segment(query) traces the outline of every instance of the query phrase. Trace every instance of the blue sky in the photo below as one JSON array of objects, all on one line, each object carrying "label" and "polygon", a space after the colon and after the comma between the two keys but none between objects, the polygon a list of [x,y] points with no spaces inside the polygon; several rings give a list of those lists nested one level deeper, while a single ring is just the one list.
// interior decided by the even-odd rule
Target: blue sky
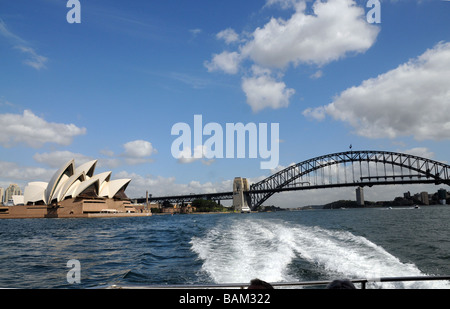
[{"label": "blue sky", "polygon": [[[381,23],[367,23],[368,1],[339,0],[315,1],[285,0],[208,1],[204,0],[130,1],[81,0],[81,23],[68,24],[66,16],[70,9],[65,0],[0,0],[0,187],[17,182],[23,189],[29,181],[48,181],[57,167],[73,157],[78,165],[90,159],[99,159],[97,172],[113,170],[113,178],[132,178],[127,194],[131,197],[144,196],[146,190],[156,195],[231,190],[231,180],[238,175],[256,182],[273,171],[260,169],[261,158],[253,159],[178,160],[171,155],[171,146],[176,137],[171,135],[172,126],[182,121],[193,127],[194,115],[202,115],[204,124],[211,123],[280,123],[279,165],[275,170],[321,155],[348,150],[350,144],[357,150],[381,150],[407,152],[447,162],[450,152],[450,2],[435,0],[381,0]],[[296,206],[341,197],[354,198],[353,189],[305,195],[290,194],[273,202],[288,206]],[[386,194],[386,200],[408,189],[404,186],[374,190],[373,195]]]}]

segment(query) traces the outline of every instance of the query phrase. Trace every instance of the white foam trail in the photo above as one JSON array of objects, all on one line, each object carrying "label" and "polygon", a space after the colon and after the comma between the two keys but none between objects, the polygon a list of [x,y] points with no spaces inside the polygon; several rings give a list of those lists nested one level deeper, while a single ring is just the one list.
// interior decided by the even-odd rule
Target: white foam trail
[{"label": "white foam trail", "polygon": [[248,282],[252,279],[258,277],[271,282],[284,281],[292,279],[285,272],[288,265],[296,255],[290,246],[285,244],[280,237],[282,235],[279,230],[273,230],[258,223],[251,221],[236,222],[230,227],[219,226],[211,230],[206,237],[202,239],[194,237],[191,242],[192,248],[199,256],[204,261],[203,266],[203,270],[207,272],[216,283],[243,283]]},{"label": "white foam trail", "polygon": [[[317,227],[309,227],[296,224],[294,225],[280,221],[247,219],[233,221],[231,226],[220,225],[210,230],[204,238],[193,237],[191,242],[192,248],[204,262],[202,268],[216,283],[245,283],[254,278],[259,278],[269,282],[284,282],[305,280],[289,272],[289,264],[298,257],[316,266],[319,271],[325,272],[332,278],[371,278],[405,276],[425,276],[415,265],[403,263],[397,258],[382,248],[363,237],[354,235],[350,232],[329,230]],[[383,283],[380,287],[387,288],[402,287],[425,288],[433,288],[438,287],[449,288],[448,283],[436,282],[424,282],[418,283]]]}]

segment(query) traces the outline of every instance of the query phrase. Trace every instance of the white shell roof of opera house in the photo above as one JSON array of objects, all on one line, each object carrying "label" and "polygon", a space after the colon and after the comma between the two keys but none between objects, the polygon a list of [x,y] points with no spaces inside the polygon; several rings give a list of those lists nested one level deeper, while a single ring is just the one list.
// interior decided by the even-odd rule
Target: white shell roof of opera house
[{"label": "white shell roof of opera house", "polygon": [[53,176],[49,182],[30,182],[26,187],[24,191],[24,204],[33,203],[43,203],[47,205],[70,198],[76,198],[88,191],[92,197],[107,198],[114,198],[120,192],[124,191],[132,179],[110,180],[111,176],[111,172],[105,172],[100,174],[94,175],[95,168],[98,160],[89,161],[76,168],[74,160],[70,160],[59,169]]}]

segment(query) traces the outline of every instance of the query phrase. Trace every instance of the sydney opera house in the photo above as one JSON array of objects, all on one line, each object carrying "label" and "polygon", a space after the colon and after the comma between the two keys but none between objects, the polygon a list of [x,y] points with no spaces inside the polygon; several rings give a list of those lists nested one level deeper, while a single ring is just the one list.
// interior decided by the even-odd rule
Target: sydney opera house
[{"label": "sydney opera house", "polygon": [[91,161],[76,167],[73,159],[61,167],[53,176],[49,182],[31,182],[25,187],[24,194],[24,205],[0,209],[0,217],[29,218],[59,218],[82,217],[107,216],[122,214],[135,214],[136,210],[133,206],[125,193],[127,187],[131,180],[127,179],[111,180],[111,172],[106,172],[98,174],[94,174],[97,160]]}]

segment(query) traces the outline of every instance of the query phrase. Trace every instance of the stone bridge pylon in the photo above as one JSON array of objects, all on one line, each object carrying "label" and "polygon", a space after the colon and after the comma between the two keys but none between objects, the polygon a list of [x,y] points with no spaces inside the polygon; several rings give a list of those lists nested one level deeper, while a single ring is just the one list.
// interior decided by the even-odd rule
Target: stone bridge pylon
[{"label": "stone bridge pylon", "polygon": [[251,212],[250,205],[251,207],[251,198],[249,194],[248,195],[249,187],[248,182],[246,178],[237,177],[234,179],[233,186],[233,206],[235,210],[235,211],[243,213],[244,212]]}]

